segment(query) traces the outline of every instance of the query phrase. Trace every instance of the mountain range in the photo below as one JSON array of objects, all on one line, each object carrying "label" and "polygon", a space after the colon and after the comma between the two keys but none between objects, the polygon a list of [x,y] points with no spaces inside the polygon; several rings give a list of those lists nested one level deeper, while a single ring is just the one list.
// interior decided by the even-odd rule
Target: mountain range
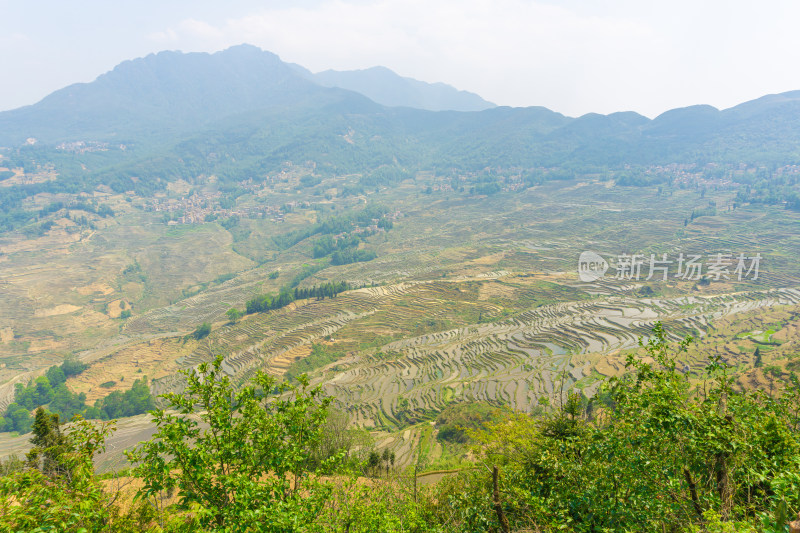
[{"label": "mountain range", "polygon": [[258,172],[286,161],[314,160],[322,170],[355,171],[391,164],[407,167],[460,166],[479,168],[490,166],[550,166],[656,164],[679,162],[747,162],[766,165],[796,161],[800,155],[800,91],[770,95],[724,110],[702,105],[670,110],[652,120],[636,113],[588,114],[574,119],[542,107],[512,108],[495,106],[475,95],[441,84],[429,84],[401,77],[383,67],[347,72],[326,71],[314,74],[300,66],[284,62],[275,54],[242,44],[214,54],[163,52],[123,63],[90,83],[75,84],[55,92],[33,105],[0,113],[0,146],[17,147],[33,136],[44,146],[64,141],[113,141],[140,147],[102,168],[136,174],[145,173],[142,161],[168,160],[167,167],[183,166],[185,172]]}]

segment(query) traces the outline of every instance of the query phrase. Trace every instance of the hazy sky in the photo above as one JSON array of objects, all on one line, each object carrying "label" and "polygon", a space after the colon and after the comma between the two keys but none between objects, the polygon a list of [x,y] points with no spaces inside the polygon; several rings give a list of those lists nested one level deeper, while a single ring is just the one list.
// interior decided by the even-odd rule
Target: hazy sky
[{"label": "hazy sky", "polygon": [[652,117],[670,108],[702,103],[724,108],[766,94],[800,89],[800,1],[631,0],[388,0],[200,1],[196,0],[82,1],[0,1],[0,110],[34,103],[53,90],[75,82],[90,81],[122,61],[166,49],[211,52],[246,41],[313,70],[352,69],[384,65],[402,75],[430,82],[441,81],[476,93],[500,105],[522,106],[541,105],[571,116],[592,112],[636,111]]}]

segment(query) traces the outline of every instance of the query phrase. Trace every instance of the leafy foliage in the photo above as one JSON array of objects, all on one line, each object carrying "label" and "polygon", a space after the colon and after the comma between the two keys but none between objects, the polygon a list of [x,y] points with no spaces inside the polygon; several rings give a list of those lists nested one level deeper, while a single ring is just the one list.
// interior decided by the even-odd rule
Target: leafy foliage
[{"label": "leafy foliage", "polygon": [[119,391],[112,392],[107,396],[98,400],[95,404],[95,408],[99,410],[102,418],[107,419],[114,419],[131,416],[144,413],[155,408],[155,402],[151,394],[146,378],[135,380],[131,388],[123,392]]},{"label": "leafy foliage", "polygon": [[470,403],[460,403],[449,406],[436,417],[436,425],[439,430],[437,436],[438,440],[454,443],[464,444],[471,441],[470,433],[485,428],[490,421],[500,416],[503,411],[489,404],[481,402],[474,402]]},{"label": "leafy foliage", "polygon": [[307,380],[302,379],[298,387],[277,383],[270,375],[258,374],[252,384],[235,391],[229,379],[221,370],[222,360],[221,356],[211,364],[205,363],[187,373],[187,385],[182,394],[171,393],[164,395],[172,411],[157,410],[153,416],[158,428],[153,440],[143,444],[130,455],[144,484],[141,494],[149,496],[177,487],[182,506],[197,510],[202,526],[238,531],[297,531],[312,523],[330,491],[328,485],[315,477],[309,469],[310,450],[319,442],[329,400],[320,398],[320,389],[309,389]]},{"label": "leafy foliage", "polygon": [[59,416],[47,412],[40,406],[35,413],[35,420],[32,426],[33,436],[31,440],[33,447],[26,456],[28,463],[47,475],[55,475],[65,467],[60,460],[65,451],[66,439],[61,433],[59,426]]},{"label": "leafy foliage", "polygon": [[316,258],[324,257],[336,251],[345,250],[349,248],[357,248],[361,241],[358,235],[346,235],[335,239],[329,234],[314,241],[313,246],[313,257]]},{"label": "leafy foliage", "polygon": [[51,412],[58,414],[62,420],[68,420],[78,413],[97,418],[96,413],[85,405],[85,395],[72,393],[65,384],[67,378],[79,374],[89,367],[75,358],[68,358],[59,366],[49,367],[44,376],[39,377],[25,385],[16,383],[14,401],[7,408],[5,413],[0,419],[0,431],[15,431],[22,433],[29,431],[33,422],[30,416],[31,412],[38,407],[49,404]]},{"label": "leafy foliage", "polygon": [[246,314],[261,312],[282,308],[296,300],[314,298],[321,300],[335,297],[340,293],[351,289],[352,287],[346,282],[330,282],[308,288],[300,288],[296,287],[292,290],[284,287],[276,297],[269,294],[260,295],[246,302]]},{"label": "leafy foliage", "polygon": [[231,323],[235,324],[239,319],[243,317],[245,313],[235,308],[231,308],[226,311],[226,315],[230,322]]},{"label": "leafy foliage", "polygon": [[[288,248],[309,237],[316,235],[331,235],[346,234],[357,228],[366,228],[371,225],[377,225],[389,211],[387,207],[377,204],[370,204],[363,209],[356,211],[351,211],[343,214],[326,217],[316,224],[308,228],[297,230],[275,238],[276,243],[282,248]],[[327,241],[322,240],[318,241],[322,247],[328,247]],[[342,242],[349,245],[352,241],[346,240]],[[330,246],[336,245],[330,242]],[[327,253],[333,250],[332,247]]]},{"label": "leafy foliage", "polygon": [[[86,404],[86,395],[82,393],[77,394],[68,389],[65,382],[67,377],[76,375],[84,371],[89,366],[75,359],[66,359],[62,365],[49,368],[45,374],[30,382],[27,386],[18,383],[15,388],[15,401],[10,404],[0,422],[0,431],[16,431],[23,434],[29,431],[34,423],[29,413],[42,406],[46,406],[51,413],[63,422],[71,420],[76,414],[88,419],[110,419],[144,413],[155,406],[146,380],[136,380],[131,388],[124,392],[115,391],[105,398],[98,399],[93,407]],[[115,382],[109,382],[112,387]]]},{"label": "leafy foliage", "polygon": [[358,262],[366,262],[375,259],[377,256],[375,252],[370,250],[350,249],[339,251],[335,251],[331,257],[331,265],[343,265]]},{"label": "leafy foliage", "polygon": [[97,531],[106,530],[112,514],[112,504],[118,495],[106,493],[94,473],[93,457],[105,449],[105,441],[114,427],[109,423],[93,424],[81,419],[73,424],[69,433],[62,435],[58,430],[58,419],[41,409],[37,413],[36,431],[32,442],[36,445],[29,456],[30,466],[0,478],[0,529],[7,531],[43,532],[48,531]]},{"label": "leafy foliage", "polygon": [[[340,531],[363,532],[605,531],[780,532],[800,506],[800,383],[795,379],[778,397],[735,388],[723,361],[712,356],[699,387],[679,369],[678,359],[688,339],[673,352],[659,323],[639,355],[628,355],[626,374],[609,382],[593,400],[568,392],[559,408],[548,414],[501,413],[486,404],[454,404],[437,417],[438,427],[459,443],[463,430],[477,441],[472,453],[485,465],[444,479],[430,489],[418,489],[405,477],[395,475],[392,450],[375,451],[363,433],[349,428],[345,412],[329,411],[329,401],[301,375],[296,386],[260,373],[238,391],[222,369],[222,357],[186,372],[186,390],[165,396],[169,409],[153,411],[157,433],[130,454],[142,483],[137,502],[125,516],[114,506],[115,491],[105,491],[92,472],[92,456],[100,451],[111,427],[78,421],[62,434],[57,415],[37,409],[32,448],[26,464],[10,461],[0,471],[0,528],[15,531],[84,530],[91,531]],[[150,503],[173,493],[179,503],[163,511]],[[133,387],[144,397],[143,381]]]},{"label": "leafy foliage", "polygon": [[210,323],[204,322],[195,329],[191,334],[192,337],[197,340],[201,340],[209,335],[211,332],[212,327]]},{"label": "leafy foliage", "polygon": [[[628,374],[609,383],[599,405],[572,394],[558,412],[542,420],[518,414],[490,427],[480,439],[483,459],[502,466],[506,515],[516,529],[555,530],[565,527],[575,531],[624,531],[683,530],[705,524],[713,517],[732,527],[775,527],[774,513],[781,505],[796,511],[800,505],[800,449],[796,411],[800,390],[797,383],[780,398],[735,389],[720,358],[711,358],[702,388],[692,387],[687,376],[678,370],[677,354],[671,352],[664,329],[658,324],[644,347],[645,357],[627,356]],[[466,479],[467,493],[446,495],[460,509],[463,531],[476,531],[498,526],[484,476],[474,474]]]}]

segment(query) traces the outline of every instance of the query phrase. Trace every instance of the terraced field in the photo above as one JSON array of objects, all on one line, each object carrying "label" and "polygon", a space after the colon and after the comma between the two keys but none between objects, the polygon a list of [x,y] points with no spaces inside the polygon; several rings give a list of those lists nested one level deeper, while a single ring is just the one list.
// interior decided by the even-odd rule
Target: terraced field
[{"label": "terraced field", "polygon": [[[492,324],[479,324],[391,342],[381,348],[384,353],[392,353],[392,359],[366,355],[346,369],[339,368],[318,379],[329,393],[348,406],[355,419],[362,425],[391,425],[399,423],[398,403],[401,398],[407,400],[409,409],[423,416],[427,412],[436,412],[453,400],[479,400],[508,404],[519,410],[530,410],[542,396],[554,401],[565,391],[576,387],[591,395],[598,384],[597,375],[619,373],[622,359],[612,355],[636,346],[639,337],[647,337],[655,321],[661,320],[674,340],[690,334],[703,337],[718,318],[764,307],[791,306],[800,304],[800,290],[788,289],[703,298],[689,297],[664,300],[645,300],[621,297],[606,298],[584,302],[548,305]],[[686,361],[689,371],[701,369],[707,358]]]},{"label": "terraced field", "polygon": [[[406,182],[399,188],[369,194],[402,213],[391,232],[374,235],[364,244],[378,253],[374,261],[327,267],[301,282],[302,286],[342,280],[361,287],[331,299],[298,301],[280,310],[251,315],[231,325],[224,312],[261,293],[278,293],[311,261],[311,238],[283,250],[271,239],[281,232],[305,227],[318,213],[304,208],[285,224],[247,222],[252,236],[238,241],[217,223],[181,228],[156,225],[150,217],[119,198],[111,205],[122,214],[94,233],[84,232],[73,242],[60,242],[55,233],[27,243],[5,238],[0,245],[0,381],[0,410],[12,400],[14,382],[25,382],[72,352],[93,366],[67,385],[93,400],[147,375],[155,394],[182,388],[179,371],[224,354],[224,370],[241,383],[259,369],[278,375],[310,353],[312,344],[323,344],[344,357],[312,373],[312,379],[334,397],[355,424],[373,429],[382,442],[408,461],[421,440],[430,438],[430,419],[449,402],[479,399],[529,411],[543,396],[556,403],[564,391],[576,388],[592,395],[603,378],[623,371],[624,353],[660,319],[674,340],[691,333],[701,339],[686,357],[687,372],[698,372],[711,352],[723,355],[755,386],[767,387],[778,371],[752,369],[753,337],[737,337],[771,322],[781,345],[763,345],[766,364],[787,359],[798,330],[789,327],[800,309],[800,231],[800,215],[779,208],[731,208],[732,191],[716,191],[701,199],[698,191],[676,190],[665,198],[651,188],[616,187],[610,182],[588,180],[577,183],[549,183],[520,192],[486,197],[452,194],[413,195],[423,185]],[[624,253],[763,254],[764,260],[758,280],[716,281],[708,285],[671,278],[666,282],[606,279],[587,284],[577,280],[577,257],[586,249],[610,257]],[[685,222],[688,213],[714,199],[719,214]],[[201,322],[213,323],[212,334],[199,342],[186,336]],[[115,318],[117,301],[134,306],[130,319]],[[340,208],[357,208],[364,199],[348,198]],[[125,273],[137,263],[142,272]]]},{"label": "terraced field", "polygon": [[[619,294],[543,305],[502,318],[502,306],[480,296],[480,288],[500,282],[512,288],[516,277],[502,275],[497,279],[417,282],[354,290],[325,301],[305,301],[274,312],[254,315],[237,324],[220,327],[208,340],[174,361],[175,368],[189,368],[224,353],[224,370],[241,382],[261,368],[279,376],[293,360],[307,355],[311,344],[326,342],[348,355],[318,372],[313,379],[345,406],[357,425],[389,428],[402,426],[406,420],[429,417],[454,400],[479,400],[506,404],[520,410],[530,410],[543,397],[556,402],[562,393],[575,387],[591,396],[603,377],[621,372],[624,351],[637,346],[638,339],[647,336],[656,320],[664,323],[674,341],[688,334],[701,338],[714,331],[717,320],[762,309],[793,307],[800,304],[800,292],[796,289],[775,289],[719,295],[639,299],[627,287],[606,283],[605,290]],[[172,372],[154,381],[155,392],[180,389],[180,379]],[[699,353],[686,361],[688,371],[699,371],[708,359]],[[464,319],[479,313],[494,314],[499,317],[489,322],[470,322]],[[433,331],[412,336],[408,333],[428,323]],[[462,324],[449,328],[440,327],[460,320]]]}]

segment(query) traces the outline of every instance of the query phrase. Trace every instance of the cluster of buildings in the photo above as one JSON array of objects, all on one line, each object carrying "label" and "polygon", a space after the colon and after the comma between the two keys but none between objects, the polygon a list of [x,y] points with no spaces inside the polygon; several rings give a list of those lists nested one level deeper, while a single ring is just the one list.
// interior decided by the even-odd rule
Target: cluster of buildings
[{"label": "cluster of buildings", "polygon": [[718,189],[735,188],[736,186],[732,178],[732,173],[747,170],[745,169],[733,168],[727,169],[712,163],[701,168],[694,164],[674,164],[652,166],[645,169],[644,174],[665,177],[673,186],[687,188],[705,187]]},{"label": "cluster of buildings", "polygon": [[236,206],[229,208],[222,207],[220,203],[221,194],[217,192],[206,192],[200,193],[196,192],[190,196],[178,199],[174,198],[162,199],[157,198],[150,201],[146,207],[147,211],[164,213],[168,219],[168,224],[195,224],[233,217],[256,219],[269,219],[275,222],[284,222],[284,213],[281,207],[272,205]]},{"label": "cluster of buildings", "polygon": [[780,167],[775,170],[774,174],[782,176],[785,175],[800,175],[800,165],[785,165]]},{"label": "cluster of buildings", "polygon": [[[72,142],[64,142],[56,146],[57,150],[80,154],[90,152],[109,151],[109,143],[96,141],[74,141]],[[123,151],[126,150],[126,145],[120,144],[115,147]]]}]

